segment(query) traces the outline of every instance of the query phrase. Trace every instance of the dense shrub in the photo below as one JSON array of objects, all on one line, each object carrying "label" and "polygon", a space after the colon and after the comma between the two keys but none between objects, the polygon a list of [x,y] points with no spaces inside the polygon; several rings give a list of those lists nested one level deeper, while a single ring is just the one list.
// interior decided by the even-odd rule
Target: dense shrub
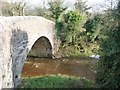
[{"label": "dense shrub", "polygon": [[89,18],[88,19],[84,25],[84,27],[86,30],[88,41],[89,42],[93,42],[97,40],[99,35],[100,27],[100,26],[102,22],[100,15],[101,14],[96,14],[98,15],[95,15]]},{"label": "dense shrub", "polygon": [[[119,19],[120,15],[120,1],[118,4],[117,10],[116,8],[109,13],[105,20],[105,24],[102,31],[101,32],[101,38],[100,47],[100,51],[102,58],[99,62],[98,67],[97,74],[96,83],[98,87],[107,88],[120,88],[120,26],[119,22],[120,18]],[[116,10],[116,14],[115,12]]]},{"label": "dense shrub", "polygon": [[79,33],[80,35],[80,22],[82,18],[78,12],[74,11],[70,11],[64,15],[65,29],[64,28],[65,38],[66,42],[74,45],[76,41],[76,38],[77,40]]}]

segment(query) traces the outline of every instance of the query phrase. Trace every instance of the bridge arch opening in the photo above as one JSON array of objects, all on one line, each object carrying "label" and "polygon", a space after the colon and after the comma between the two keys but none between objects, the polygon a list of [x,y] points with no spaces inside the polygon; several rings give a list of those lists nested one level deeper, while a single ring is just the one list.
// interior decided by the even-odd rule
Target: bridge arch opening
[{"label": "bridge arch opening", "polygon": [[[43,36],[39,38],[38,38],[32,46],[32,47],[29,52],[23,65],[22,71],[21,74],[22,77],[26,77],[30,76],[30,77],[35,74],[35,73],[37,70],[32,74],[31,73],[29,69],[29,66],[27,69],[28,69],[27,72],[25,72],[23,72],[24,70],[25,69],[25,71],[27,70],[23,67],[25,67],[25,66],[27,62],[27,61],[31,60],[29,61],[40,60],[42,59],[40,58],[52,59],[52,46],[49,39],[47,37]],[[30,67],[33,67],[35,65],[30,64]]]},{"label": "bridge arch opening", "polygon": [[29,52],[28,57],[32,57],[45,58],[52,58],[52,46],[48,38],[44,36],[43,36],[38,39],[36,41],[33,45],[30,51]]}]

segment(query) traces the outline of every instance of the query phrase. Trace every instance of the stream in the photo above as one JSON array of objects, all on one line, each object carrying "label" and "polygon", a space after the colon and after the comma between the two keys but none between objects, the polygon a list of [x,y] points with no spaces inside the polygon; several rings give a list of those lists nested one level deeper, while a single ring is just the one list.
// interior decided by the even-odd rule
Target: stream
[{"label": "stream", "polygon": [[43,58],[27,58],[27,60],[24,65],[22,75],[22,77],[28,77],[41,76],[45,75],[60,74],[64,75],[73,76],[81,77],[91,80],[93,80],[94,82],[95,78],[95,68],[94,70],[97,60],[89,59],[91,58],[85,59],[86,58],[81,59],[69,58],[51,59]]}]

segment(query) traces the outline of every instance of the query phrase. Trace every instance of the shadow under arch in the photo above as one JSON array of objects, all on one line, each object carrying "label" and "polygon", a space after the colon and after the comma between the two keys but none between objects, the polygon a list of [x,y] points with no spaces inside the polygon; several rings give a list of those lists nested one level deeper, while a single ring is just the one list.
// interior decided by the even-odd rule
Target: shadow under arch
[{"label": "shadow under arch", "polygon": [[28,54],[27,57],[31,57],[44,58],[52,58],[52,46],[49,39],[47,37],[43,36],[42,36],[36,40]]}]

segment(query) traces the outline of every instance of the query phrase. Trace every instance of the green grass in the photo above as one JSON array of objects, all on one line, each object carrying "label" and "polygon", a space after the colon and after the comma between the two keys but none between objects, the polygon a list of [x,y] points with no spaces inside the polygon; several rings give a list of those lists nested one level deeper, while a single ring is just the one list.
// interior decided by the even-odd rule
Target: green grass
[{"label": "green grass", "polygon": [[37,77],[27,78],[23,78],[22,83],[19,87],[20,88],[88,88],[93,87],[93,82],[85,79],[71,76],[61,75],[49,75],[47,76]]}]

